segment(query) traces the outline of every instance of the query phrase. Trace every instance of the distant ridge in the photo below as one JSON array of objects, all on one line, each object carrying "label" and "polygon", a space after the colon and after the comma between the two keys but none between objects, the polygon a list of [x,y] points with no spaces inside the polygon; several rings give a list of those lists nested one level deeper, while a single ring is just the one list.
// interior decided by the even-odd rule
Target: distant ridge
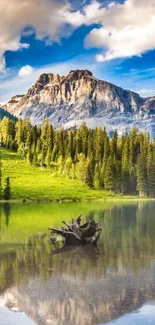
[{"label": "distant ridge", "polygon": [[87,70],[73,70],[66,76],[60,76],[57,74],[42,74],[33,86],[29,89],[25,95],[17,95],[11,98],[11,99],[3,108],[15,116],[24,119],[29,118],[33,124],[41,124],[45,118],[48,117],[51,123],[56,127],[61,127],[68,128],[80,125],[82,121],[85,121],[89,127],[95,127],[99,125],[107,128],[107,132],[116,128],[121,132],[119,133],[127,131],[132,128],[136,127],[141,130],[155,134],[155,97],[149,98],[143,98],[138,94],[132,91],[124,89],[105,81],[95,78],[91,72]]}]

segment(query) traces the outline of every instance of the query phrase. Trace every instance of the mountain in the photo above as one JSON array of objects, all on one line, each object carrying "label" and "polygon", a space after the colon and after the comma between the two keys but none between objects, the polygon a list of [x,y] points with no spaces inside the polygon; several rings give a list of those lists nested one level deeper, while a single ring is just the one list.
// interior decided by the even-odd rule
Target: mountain
[{"label": "mountain", "polygon": [[0,109],[0,120],[1,120],[5,117],[6,117],[12,120],[16,121],[17,119],[17,118],[5,110],[1,108]]},{"label": "mountain", "polygon": [[12,97],[10,101],[3,107],[10,113],[17,117],[25,118],[30,117],[33,124],[40,124],[47,116],[56,128],[57,127],[63,126],[67,128],[81,124],[81,121],[86,121],[87,125],[94,128],[97,125],[105,126],[109,131],[117,127],[120,131],[127,130],[135,126],[142,130],[150,131],[150,126],[154,133],[155,98],[142,98],[137,93],[127,90],[125,90],[110,83],[95,78],[91,72],[87,70],[76,70],[71,72],[66,76],[61,77],[57,74],[55,75],[51,73],[47,74],[42,74],[33,86],[28,91],[25,95],[23,95]]}]

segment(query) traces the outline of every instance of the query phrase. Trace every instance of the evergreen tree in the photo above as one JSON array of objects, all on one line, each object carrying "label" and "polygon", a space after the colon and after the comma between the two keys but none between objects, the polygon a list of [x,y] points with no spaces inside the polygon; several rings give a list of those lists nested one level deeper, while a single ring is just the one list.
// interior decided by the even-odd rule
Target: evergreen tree
[{"label": "evergreen tree", "polygon": [[86,157],[87,157],[88,145],[88,129],[85,122],[84,121],[81,125],[80,129],[81,139],[82,148],[82,152],[85,156]]},{"label": "evergreen tree", "polygon": [[130,178],[129,161],[129,138],[127,137],[124,143],[124,145],[122,151],[121,163],[122,167],[122,173],[121,177],[122,183],[122,190],[123,194],[129,194],[130,192]]},{"label": "evergreen tree", "polygon": [[105,171],[104,180],[104,186],[105,190],[107,190],[111,192],[114,188],[114,184],[113,169],[113,164],[112,157],[109,157]]},{"label": "evergreen tree", "polygon": [[147,170],[148,183],[149,195],[151,197],[155,197],[155,161],[153,155],[152,147],[150,146],[148,155]]},{"label": "evergreen tree", "polygon": [[67,157],[66,161],[65,162],[64,170],[64,174],[70,178],[71,171],[72,167],[72,161],[71,157]]},{"label": "evergreen tree", "polygon": [[[40,166],[47,166],[51,169],[54,165],[58,170],[60,174],[65,174],[67,177],[76,178],[87,184],[89,187],[102,188],[116,193],[133,194],[139,193],[140,196],[148,195],[155,198],[155,139],[151,140],[148,134],[140,132],[134,128],[129,134],[125,134],[119,139],[117,131],[113,132],[112,137],[108,136],[105,129],[98,127],[95,129],[88,129],[84,122],[79,129],[67,130],[61,129],[55,130],[47,118],[40,126],[32,126],[29,119],[23,121],[19,118],[18,122],[14,122],[5,117],[0,123],[0,145],[14,151],[18,151],[30,164],[34,164]],[[0,166],[0,194],[2,197],[2,171]]]},{"label": "evergreen tree", "polygon": [[76,167],[74,163],[72,163],[72,166],[70,172],[70,178],[72,179],[76,179]]},{"label": "evergreen tree", "polygon": [[134,165],[134,142],[132,138],[131,137],[129,144],[129,168],[132,168]]},{"label": "evergreen tree", "polygon": [[27,151],[27,159],[28,163],[30,163],[31,164],[33,160],[33,155],[31,149],[31,147],[29,147]]},{"label": "evergreen tree", "polygon": [[137,182],[137,178],[136,165],[130,169],[130,194],[132,194],[136,195],[137,193],[137,187],[136,189]]},{"label": "evergreen tree", "polygon": [[94,156],[94,130],[93,129],[89,129],[88,132],[88,148],[87,157],[91,157],[92,153]]},{"label": "evergreen tree", "polygon": [[24,137],[23,126],[23,122],[21,118],[19,118],[16,124],[16,128],[15,126],[16,131],[16,135],[15,137],[18,147],[24,142]]},{"label": "evergreen tree", "polygon": [[2,163],[0,159],[0,199],[2,199]]},{"label": "evergreen tree", "polygon": [[83,154],[82,153],[78,155],[78,162],[76,164],[76,172],[77,178],[83,182],[84,184],[86,180],[86,175],[88,167],[87,160]]},{"label": "evergreen tree", "polygon": [[94,147],[95,155],[95,159],[97,162],[101,162],[103,158],[104,152],[104,147],[103,136],[103,132],[101,127],[97,127],[95,131],[94,140]]},{"label": "evergreen tree", "polygon": [[36,151],[34,151],[33,156],[33,162],[32,160],[33,165],[36,165],[37,167],[38,163],[37,155]]},{"label": "evergreen tree", "polygon": [[104,188],[104,181],[106,166],[103,164],[105,163],[102,163],[100,173],[100,180],[101,188]]},{"label": "evergreen tree", "polygon": [[58,171],[60,175],[63,174],[64,168],[64,161],[62,156],[61,155],[58,159]]},{"label": "evergreen tree", "polygon": [[31,135],[32,128],[31,123],[29,118],[27,119],[23,122],[23,133],[25,148],[26,150],[31,148],[32,142],[32,133]]},{"label": "evergreen tree", "polygon": [[110,142],[108,137],[106,134],[104,141],[104,152],[103,165],[104,171],[106,168],[106,167],[110,154]]},{"label": "evergreen tree", "polygon": [[114,192],[117,193],[121,193],[122,189],[122,180],[121,165],[121,161],[117,160],[114,160],[113,171],[113,176],[114,188]]},{"label": "evergreen tree", "polygon": [[94,177],[92,164],[92,160],[89,158],[87,159],[86,168],[85,179],[85,183],[89,188],[93,188],[94,184]]},{"label": "evergreen tree", "polygon": [[115,130],[113,136],[112,135],[111,146],[111,152],[114,157],[117,158],[118,154],[117,151],[117,147],[118,135],[117,130]]},{"label": "evergreen tree", "polygon": [[60,130],[59,133],[59,147],[58,156],[63,156],[61,157],[65,158],[65,152],[66,154],[65,145],[65,132],[62,130]]},{"label": "evergreen tree", "polygon": [[81,132],[79,128],[76,134],[75,147],[76,147],[75,151],[76,157],[76,162],[78,160],[78,156],[81,152],[82,154],[82,145]]},{"label": "evergreen tree", "polygon": [[100,171],[100,167],[99,163],[96,163],[95,167],[94,178],[94,185],[95,189],[100,189],[101,187],[101,180]]},{"label": "evergreen tree", "polygon": [[72,130],[70,131],[68,131],[68,137],[67,146],[66,153],[67,157],[71,157],[73,161],[74,159],[75,152],[74,147],[74,134]]},{"label": "evergreen tree", "polygon": [[45,163],[47,167],[50,167],[51,159],[51,154],[52,156],[51,151],[51,147],[49,146],[47,150],[46,158],[45,159]]},{"label": "evergreen tree", "polygon": [[142,197],[146,195],[147,195],[147,182],[146,167],[144,161],[145,161],[142,153],[140,153],[138,157],[137,166],[137,189],[140,197]]}]

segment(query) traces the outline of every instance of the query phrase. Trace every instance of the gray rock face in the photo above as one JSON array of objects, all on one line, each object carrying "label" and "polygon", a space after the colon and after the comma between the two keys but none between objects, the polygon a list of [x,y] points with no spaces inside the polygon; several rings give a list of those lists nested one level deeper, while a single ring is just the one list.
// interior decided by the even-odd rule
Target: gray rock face
[{"label": "gray rock face", "polygon": [[28,91],[25,95],[12,97],[11,101],[7,104],[4,108],[17,117],[25,118],[30,117],[33,124],[39,124],[47,117],[57,127],[63,126],[66,127],[81,123],[81,120],[85,120],[89,126],[90,122],[95,126],[99,124],[108,128],[113,127],[126,127],[126,125],[136,126],[134,122],[138,121],[139,127],[145,129],[149,119],[153,117],[155,110],[155,97],[146,99],[142,98],[136,93],[121,88],[107,82],[96,79],[89,70],[76,70],[71,72],[66,76],[61,77],[57,74],[55,75],[51,73],[47,74],[42,74],[37,81]]}]

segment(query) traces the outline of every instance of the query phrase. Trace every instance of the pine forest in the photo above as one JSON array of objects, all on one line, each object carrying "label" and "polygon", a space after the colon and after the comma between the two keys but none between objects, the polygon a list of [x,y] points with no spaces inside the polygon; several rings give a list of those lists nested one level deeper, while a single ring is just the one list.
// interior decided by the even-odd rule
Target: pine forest
[{"label": "pine forest", "polygon": [[70,130],[58,129],[54,129],[46,118],[42,125],[36,126],[32,125],[29,119],[23,121],[20,119],[16,122],[12,121],[5,117],[0,123],[0,145],[12,151],[19,152],[23,158],[29,163],[39,167],[52,168],[56,168],[60,174],[72,179],[78,179],[87,184],[90,188],[106,190],[117,194],[146,196],[155,197],[155,139],[151,140],[148,133],[141,133],[135,128],[128,134],[118,137],[117,130],[113,131],[113,136],[109,137],[105,129],[98,127],[95,129],[89,129],[84,122],[79,129],[74,128]]}]

